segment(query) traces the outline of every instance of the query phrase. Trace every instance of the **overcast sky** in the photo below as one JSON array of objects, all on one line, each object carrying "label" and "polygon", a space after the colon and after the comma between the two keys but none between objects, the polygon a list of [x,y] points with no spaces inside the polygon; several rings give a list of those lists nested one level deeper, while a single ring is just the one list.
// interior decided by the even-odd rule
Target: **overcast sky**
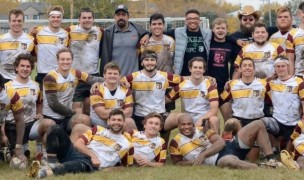
[{"label": "overcast sky", "polygon": [[[256,9],[260,9],[259,8],[261,4],[262,6],[263,2],[262,0],[227,0],[225,1],[235,4],[239,4],[237,5],[241,4],[243,8],[244,5],[253,5]],[[285,3],[289,1],[290,0],[270,0],[271,4],[273,2],[277,2],[283,5]],[[265,5],[267,3],[268,3],[269,0],[264,0]]]}]

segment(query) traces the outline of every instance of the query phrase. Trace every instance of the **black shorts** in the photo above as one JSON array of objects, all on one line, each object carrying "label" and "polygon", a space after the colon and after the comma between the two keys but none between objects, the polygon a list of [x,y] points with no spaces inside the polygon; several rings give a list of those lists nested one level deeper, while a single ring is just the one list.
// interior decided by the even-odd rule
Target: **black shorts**
[{"label": "black shorts", "polygon": [[[16,130],[16,124],[14,123],[5,123],[5,133],[8,138],[9,142],[9,148],[11,152],[15,148],[16,142],[17,133]],[[25,127],[24,131],[23,142],[22,142],[23,144],[27,143],[30,139],[29,138],[30,131],[33,126],[35,122],[36,121],[32,121],[28,123],[25,123]]]},{"label": "black shorts", "polygon": [[42,92],[43,86],[43,81],[44,77],[48,74],[44,73],[38,73],[35,79],[35,80],[39,85]]},{"label": "black shorts", "polygon": [[51,119],[58,125],[69,135],[71,134],[72,129],[71,124],[71,120],[72,116],[68,116],[63,119],[58,119],[54,118],[44,115],[44,118]]},{"label": "black shorts", "polygon": [[[86,98],[90,97],[90,93],[91,85],[87,84],[83,82],[79,82],[79,83],[76,88],[75,91],[73,98],[73,102],[83,102],[85,98]],[[92,74],[92,76],[100,77],[101,76],[97,73],[98,74]]]},{"label": "black shorts", "polygon": [[296,126],[288,126],[281,123],[276,120],[275,118],[271,117],[265,117],[263,118],[262,119],[263,123],[264,123],[267,130],[269,132],[276,137],[283,136],[283,138],[286,142],[290,140],[290,137],[294,130]]},{"label": "black shorts", "polygon": [[[145,117],[133,115],[132,119],[133,118],[134,119],[136,126],[139,131],[144,131],[143,121]],[[160,113],[160,114],[162,117],[164,122],[163,123],[164,125],[165,120],[166,120],[170,113],[166,112],[164,113]],[[162,130],[160,132],[161,134],[166,132],[163,127]]]},{"label": "black shorts", "polygon": [[241,124],[242,128],[243,127],[254,121],[258,120],[261,118],[252,119],[248,119],[234,116],[232,117],[235,118],[239,120]]},{"label": "black shorts", "polygon": [[237,136],[236,136],[234,140],[225,142],[226,144],[225,148],[220,151],[218,157],[216,161],[216,165],[218,161],[218,160],[223,157],[227,155],[232,155],[237,157],[241,160],[245,160],[246,157],[250,150],[250,148],[248,149],[244,149],[240,147]]}]

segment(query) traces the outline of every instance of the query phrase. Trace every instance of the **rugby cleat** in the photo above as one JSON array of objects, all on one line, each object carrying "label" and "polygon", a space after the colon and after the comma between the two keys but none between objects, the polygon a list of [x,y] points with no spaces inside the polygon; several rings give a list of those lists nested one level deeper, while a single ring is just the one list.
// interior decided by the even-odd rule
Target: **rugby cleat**
[{"label": "rugby cleat", "polygon": [[292,157],[288,152],[289,151],[283,150],[282,150],[280,154],[281,160],[282,162],[288,169],[293,170],[299,170],[299,165],[294,161]]}]

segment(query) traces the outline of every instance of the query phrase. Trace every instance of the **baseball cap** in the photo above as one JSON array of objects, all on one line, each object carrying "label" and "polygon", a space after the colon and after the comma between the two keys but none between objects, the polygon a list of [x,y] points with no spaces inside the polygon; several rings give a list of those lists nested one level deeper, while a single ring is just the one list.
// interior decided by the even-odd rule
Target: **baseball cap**
[{"label": "baseball cap", "polygon": [[125,13],[130,13],[128,11],[128,7],[122,4],[118,5],[115,11],[115,14],[119,11],[121,10],[127,12]]}]

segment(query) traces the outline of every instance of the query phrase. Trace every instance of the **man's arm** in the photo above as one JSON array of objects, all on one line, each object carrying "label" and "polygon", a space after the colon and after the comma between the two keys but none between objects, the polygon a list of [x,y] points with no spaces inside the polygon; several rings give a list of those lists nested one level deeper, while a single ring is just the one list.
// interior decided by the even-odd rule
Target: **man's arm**
[{"label": "man's arm", "polygon": [[[222,150],[225,146],[225,142],[224,141],[219,135],[214,132],[209,139],[212,144],[211,146],[204,151],[200,153],[198,157],[193,161],[193,165],[201,165],[204,161],[207,158],[217,153]],[[208,133],[209,132],[205,133],[208,134]],[[208,131],[210,131],[209,129]]]},{"label": "man's arm", "polygon": [[219,105],[219,102],[217,101],[214,101],[210,102],[210,110],[205,114],[201,117],[199,119],[196,123],[196,126],[202,126],[204,120],[206,120],[212,117],[213,116],[217,116],[218,109]]},{"label": "man's arm", "polygon": [[183,156],[180,151],[177,143],[173,138],[170,142],[169,147],[170,154],[172,161],[172,162],[174,165],[187,166],[192,165],[193,161],[188,160],[184,160],[183,157]]}]

